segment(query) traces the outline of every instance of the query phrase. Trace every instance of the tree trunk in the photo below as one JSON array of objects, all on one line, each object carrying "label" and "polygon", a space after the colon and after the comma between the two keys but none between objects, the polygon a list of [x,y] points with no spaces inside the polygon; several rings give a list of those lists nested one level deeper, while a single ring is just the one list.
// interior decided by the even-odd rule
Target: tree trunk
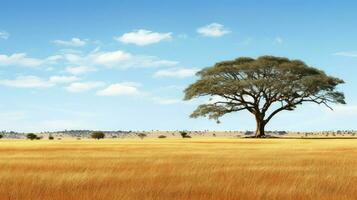
[{"label": "tree trunk", "polygon": [[264,137],[265,135],[265,124],[263,119],[262,118],[262,117],[257,116],[256,119],[256,125],[257,123],[256,128],[255,137],[260,138],[260,137]]}]

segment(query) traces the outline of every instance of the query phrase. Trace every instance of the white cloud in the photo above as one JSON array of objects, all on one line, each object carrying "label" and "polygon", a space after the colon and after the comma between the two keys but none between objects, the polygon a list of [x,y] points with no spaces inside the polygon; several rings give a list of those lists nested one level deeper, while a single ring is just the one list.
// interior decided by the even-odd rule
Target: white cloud
[{"label": "white cloud", "polygon": [[138,95],[139,93],[138,87],[137,89],[138,84],[134,83],[126,82],[122,82],[124,83],[118,83],[109,85],[109,86],[104,89],[97,92],[97,95],[100,96],[119,96],[123,95],[127,96]]},{"label": "white cloud", "polygon": [[341,51],[343,52],[339,52],[333,53],[334,56],[338,56],[351,57],[357,57],[357,51]]},{"label": "white cloud", "polygon": [[285,41],[280,37],[276,37],[274,41],[278,44],[281,44]]},{"label": "white cloud", "polygon": [[0,85],[8,86],[12,87],[25,88],[46,88],[54,86],[54,83],[52,83],[46,80],[44,80],[36,76],[19,76],[14,79],[6,79],[0,80]]},{"label": "white cloud", "polygon": [[105,85],[105,83],[96,81],[92,81],[94,82],[75,82],[70,84],[69,86],[65,87],[66,90],[73,93],[77,93],[86,91],[97,88],[101,87]]},{"label": "white cloud", "polygon": [[230,31],[224,27],[224,25],[217,23],[211,23],[211,24],[198,28],[197,31],[200,34],[207,37],[220,37],[226,34],[230,33]]},{"label": "white cloud", "polygon": [[20,66],[33,67],[37,67],[45,63],[45,61],[44,60],[28,57],[26,53],[13,53],[15,54],[7,55],[0,54],[0,66]]},{"label": "white cloud", "polygon": [[116,37],[115,38],[116,40],[121,42],[127,44],[131,43],[134,44],[141,46],[157,43],[164,40],[168,40],[172,38],[172,34],[171,32],[165,33],[153,32],[149,30],[140,29],[140,30],[135,31],[123,34],[122,36]]},{"label": "white cloud", "polygon": [[98,49],[86,55],[76,54],[63,54],[64,59],[68,62],[68,64],[74,65],[87,66],[102,66],[112,68],[119,68],[123,69],[130,68],[149,67],[170,66],[175,65],[178,63],[177,61],[165,60],[152,56],[136,55],[126,52],[120,50],[112,51],[99,51]]},{"label": "white cloud", "polygon": [[76,66],[67,68],[66,71],[73,74],[79,74],[97,70],[94,67],[99,67],[118,68],[122,69],[133,68],[149,67],[172,66],[178,64],[177,61],[161,59],[157,57],[153,56],[141,55],[136,55],[123,51],[119,50],[113,51],[100,51],[98,48],[86,54],[79,52],[65,53],[61,53],[57,55],[53,55],[46,58],[40,59],[30,57],[25,53],[16,53],[8,55],[0,54],[0,66],[14,66],[37,67],[45,67],[45,69],[51,69],[52,66],[47,65],[64,64],[68,66]]},{"label": "white cloud", "polygon": [[75,76],[52,76],[49,78],[49,82],[57,84],[55,83],[68,83],[76,81],[80,80],[79,79],[79,78]]},{"label": "white cloud", "polygon": [[63,57],[62,55],[54,55],[49,57],[46,59],[46,60],[50,62],[55,62],[64,58]]},{"label": "white cloud", "polygon": [[83,74],[96,71],[98,70],[94,67],[86,66],[78,66],[76,67],[68,67],[66,68],[66,72],[68,72],[68,73],[76,75]]},{"label": "white cloud", "polygon": [[73,38],[67,41],[63,40],[57,40],[51,41],[55,44],[58,45],[65,46],[80,47],[86,45],[86,41],[82,40],[78,38]]},{"label": "white cloud", "polygon": [[165,69],[157,71],[154,75],[154,77],[167,77],[184,78],[194,76],[199,70],[200,69],[190,68],[175,68],[173,69]]},{"label": "white cloud", "polygon": [[31,75],[25,76],[22,75],[18,76],[14,79],[4,79],[0,80],[0,85],[9,86],[9,87],[26,88],[47,88],[52,87],[58,84],[70,83],[79,80],[79,78],[75,76],[52,76],[47,79],[44,79],[37,76]]},{"label": "white cloud", "polygon": [[111,52],[98,52],[90,55],[92,61],[97,64],[108,65],[113,65],[113,64],[122,62],[127,61],[130,59],[131,59],[132,55],[129,53],[128,53],[121,51],[115,51]]},{"label": "white cloud", "polygon": [[4,31],[0,31],[0,39],[2,39],[7,40],[10,36],[10,34],[8,32]]}]

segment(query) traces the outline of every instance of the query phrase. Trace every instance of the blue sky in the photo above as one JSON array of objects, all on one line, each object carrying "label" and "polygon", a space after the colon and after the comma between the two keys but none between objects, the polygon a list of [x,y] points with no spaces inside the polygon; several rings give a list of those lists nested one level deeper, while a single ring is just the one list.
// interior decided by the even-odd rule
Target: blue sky
[{"label": "blue sky", "polygon": [[195,72],[216,62],[246,56],[274,55],[303,60],[309,65],[322,69],[329,74],[344,79],[346,83],[338,89],[346,93],[347,106],[334,106],[333,112],[321,106],[308,104],[299,108],[295,111],[282,113],[273,119],[266,129],[273,130],[296,130],[307,131],[349,129],[357,129],[355,121],[357,114],[356,74],[357,70],[357,11],[357,3],[350,1],[183,1],[73,1],[32,1],[0,0],[0,91],[2,95],[0,103],[0,130],[36,131],[74,129],[131,130],[180,130],[184,129],[205,130],[253,130],[255,126],[254,118],[250,114],[243,112],[228,115],[222,118],[221,125],[207,119],[190,119],[189,115],[202,100],[183,102],[183,88],[196,80]]}]

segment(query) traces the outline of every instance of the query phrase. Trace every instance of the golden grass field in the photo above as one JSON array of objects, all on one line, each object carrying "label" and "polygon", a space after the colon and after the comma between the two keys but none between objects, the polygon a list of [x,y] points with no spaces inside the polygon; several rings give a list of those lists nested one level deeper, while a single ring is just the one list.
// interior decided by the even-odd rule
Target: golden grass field
[{"label": "golden grass field", "polygon": [[357,199],[357,140],[351,139],[211,139],[194,139],[128,139],[82,140],[78,141],[74,140],[48,141],[0,140],[0,198],[8,200],[18,199],[25,200],[81,200],[94,199],[98,200],[153,199],[163,199],[167,200],[176,199],[200,199],[204,200],[223,199],[241,199],[245,200],[254,199]]}]

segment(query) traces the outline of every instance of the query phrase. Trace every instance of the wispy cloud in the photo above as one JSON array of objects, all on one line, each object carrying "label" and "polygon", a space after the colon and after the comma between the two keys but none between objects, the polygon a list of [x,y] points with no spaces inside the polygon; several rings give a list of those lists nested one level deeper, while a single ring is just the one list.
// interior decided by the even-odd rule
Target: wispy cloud
[{"label": "wispy cloud", "polygon": [[48,81],[36,76],[18,76],[14,79],[4,79],[0,80],[0,85],[9,86],[9,87],[26,88],[48,88],[54,86],[54,83],[52,83],[49,81]]},{"label": "wispy cloud", "polygon": [[4,31],[0,31],[0,39],[2,39],[7,40],[10,36],[10,34],[8,32]]},{"label": "wispy cloud", "polygon": [[26,53],[13,53],[15,54],[8,55],[0,54],[0,66],[20,66],[33,67],[37,67],[43,64],[48,60],[46,59],[42,60],[40,59],[28,57]]},{"label": "wispy cloud", "polygon": [[171,69],[165,69],[157,71],[154,75],[154,77],[168,77],[181,78],[185,78],[193,76],[199,71],[199,69],[193,68],[175,68]]},{"label": "wispy cloud", "polygon": [[165,33],[154,32],[149,30],[141,29],[136,31],[126,33],[120,36],[113,38],[116,40],[126,44],[133,44],[141,46],[157,43],[164,40],[168,40],[172,38],[172,34],[171,32]]},{"label": "wispy cloud", "polygon": [[224,27],[224,25],[217,23],[211,23],[211,24],[198,28],[197,31],[200,34],[207,37],[220,37],[231,32],[231,31]]},{"label": "wispy cloud", "polygon": [[42,78],[37,76],[31,75],[23,76],[25,75],[20,75],[13,79],[0,79],[0,85],[11,87],[22,88],[49,88],[54,86],[58,84],[64,84],[73,82],[79,80],[79,78],[75,76],[52,76],[47,79]]},{"label": "wispy cloud", "polygon": [[121,82],[123,83],[118,83],[112,84],[102,90],[99,90],[96,94],[99,96],[131,96],[140,94],[138,87],[139,84],[130,82]]},{"label": "wispy cloud", "polygon": [[68,67],[65,69],[66,71],[67,72],[74,75],[84,74],[86,73],[98,71],[97,70],[95,67],[87,66],[78,66],[76,67]]},{"label": "wispy cloud", "polygon": [[64,54],[63,56],[65,60],[68,64],[74,65],[85,66],[102,66],[112,68],[118,68],[123,69],[132,68],[149,67],[172,66],[177,64],[179,62],[170,60],[160,59],[154,56],[139,55],[135,55],[124,51],[119,50],[113,51],[102,51],[96,50],[86,55],[78,54]]},{"label": "wispy cloud", "polygon": [[276,44],[283,44],[284,41],[283,38],[282,38],[278,36],[278,37],[275,38],[274,41]]},{"label": "wispy cloud", "polygon": [[75,76],[52,76],[49,78],[49,82],[56,84],[59,83],[69,83],[80,80],[81,79]]},{"label": "wispy cloud", "polygon": [[34,58],[29,56],[25,53],[16,53],[8,55],[4,54],[0,54],[0,66],[14,66],[37,67],[46,67],[46,69],[52,69],[50,65],[59,64],[66,65],[71,67],[66,68],[66,71],[73,74],[81,74],[93,71],[96,71],[95,67],[103,67],[123,69],[132,68],[155,67],[168,66],[172,66],[178,64],[178,61],[171,60],[161,59],[155,56],[142,55],[138,55],[127,52],[121,50],[107,51],[100,51],[98,48],[93,51],[87,53],[72,51],[70,53],[66,52],[61,52],[42,59],[38,58]]},{"label": "wispy cloud", "polygon": [[65,46],[78,47],[85,46],[87,42],[83,40],[79,39],[81,38],[75,38],[75,37],[68,40],[54,40],[51,42],[57,45]]},{"label": "wispy cloud", "polygon": [[96,81],[90,81],[86,82],[76,82],[72,83],[64,88],[66,89],[66,90],[73,93],[78,93],[87,91],[101,87],[105,86],[106,84],[104,82]]},{"label": "wispy cloud", "polygon": [[352,57],[357,57],[357,51],[340,51],[342,52],[337,52],[332,54],[332,55],[337,56]]}]

